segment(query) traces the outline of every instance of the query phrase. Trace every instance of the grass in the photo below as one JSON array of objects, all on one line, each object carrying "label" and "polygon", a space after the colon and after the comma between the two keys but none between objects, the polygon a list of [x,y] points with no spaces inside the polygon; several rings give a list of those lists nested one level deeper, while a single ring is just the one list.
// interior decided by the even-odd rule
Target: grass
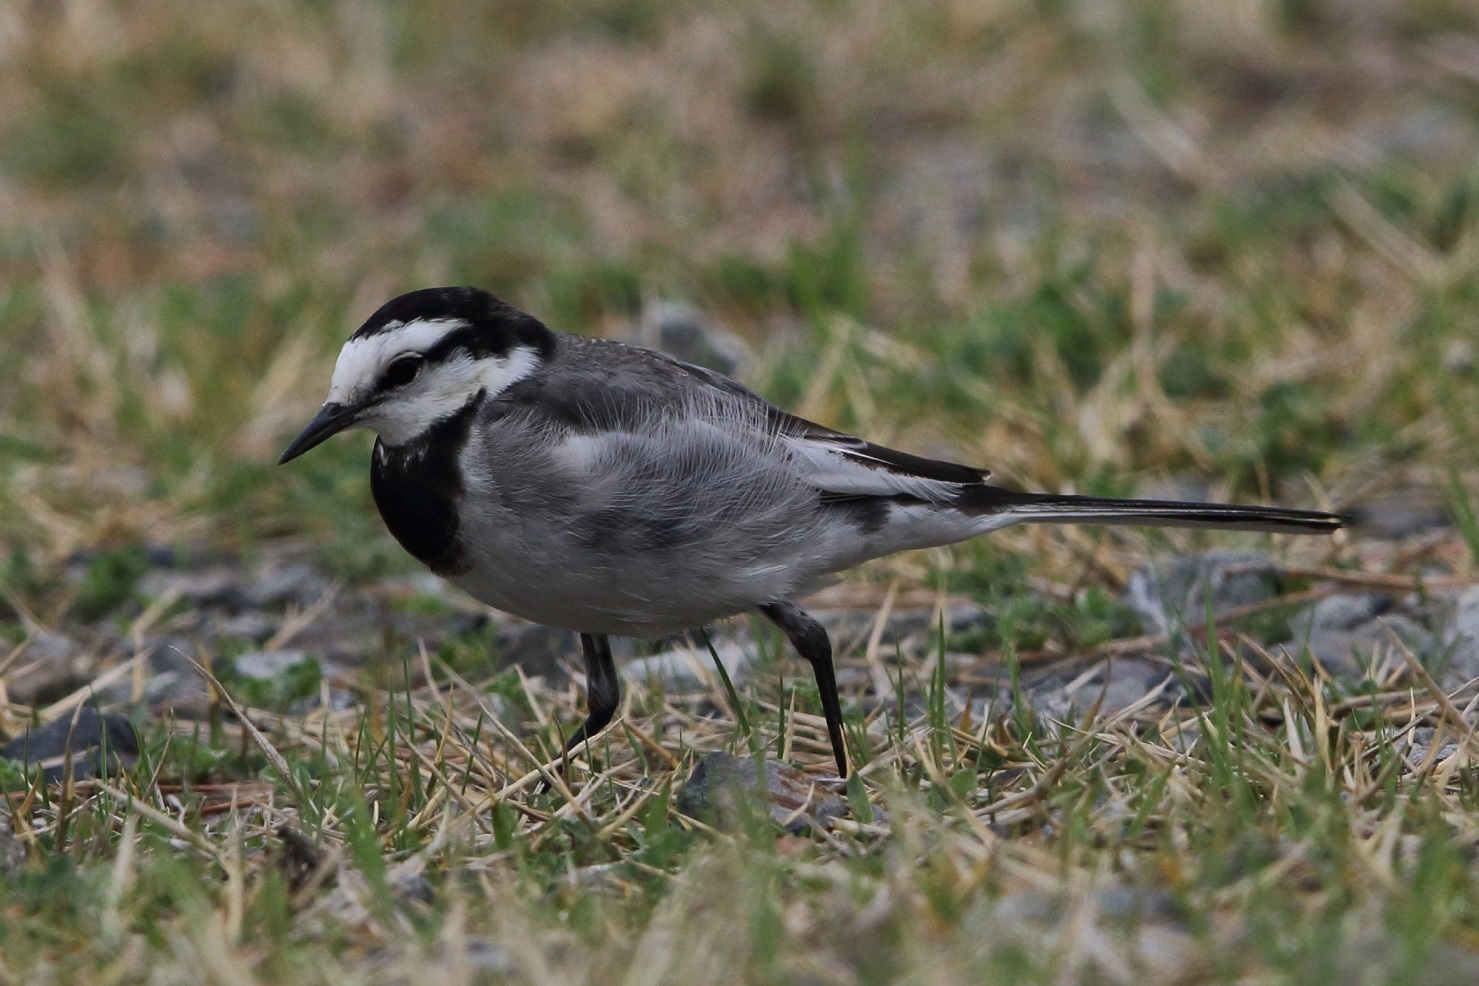
[{"label": "grass", "polygon": [[[1439,702],[1413,700],[1417,682],[1400,663],[1361,697],[1342,698],[1285,661],[1267,679],[1202,656],[1214,682],[1209,708],[1122,712],[1077,730],[1012,719],[969,727],[942,719],[944,675],[931,677],[928,712],[894,730],[870,730],[873,757],[858,786],[888,823],[849,822],[823,839],[778,838],[766,825],[719,835],[672,815],[670,777],[684,775],[681,763],[653,765],[639,736],[656,736],[684,762],[693,754],[664,735],[685,714],[660,696],[637,687],[621,733],[601,744],[600,771],[571,775],[576,798],[532,792],[536,763],[518,744],[475,740],[493,725],[484,690],[447,678],[408,692],[368,692],[353,710],[287,719],[255,713],[291,760],[287,782],[259,754],[202,765],[198,749],[254,749],[226,722],[211,740],[161,729],[151,736],[142,763],[118,782],[79,782],[68,806],[55,790],[14,791],[36,863],[12,876],[7,962],[46,964],[60,979],[130,963],[234,966],[264,980],[453,970],[475,960],[588,978],[604,969],[652,966],[659,979],[741,972],[742,978],[791,980],[819,969],[858,979],[1021,976],[1033,982],[1120,968],[1181,982],[1277,973],[1319,981],[1350,972],[1342,941],[1380,953],[1362,974],[1395,979],[1444,963],[1477,903],[1463,845],[1474,837],[1472,772],[1462,757],[1426,758],[1413,745],[1425,723],[1461,743],[1470,730]],[[814,717],[792,718],[791,747],[826,759],[825,735]],[[739,741],[725,729],[698,725],[694,746]]]},{"label": "grass", "polygon": [[[284,471],[274,457],[321,399],[335,349],[357,320],[394,292],[433,283],[480,283],[565,330],[622,335],[652,299],[690,298],[755,345],[746,380],[798,413],[916,451],[991,465],[1008,483],[1113,495],[1186,484],[1217,496],[1336,506],[1433,492],[1456,525],[1429,538],[1264,544],[1314,593],[1345,584],[1434,591],[1474,582],[1479,432],[1474,307],[1479,291],[1473,11],[1442,0],[1355,12],[1340,4],[814,4],[789,7],[639,0],[439,5],[101,3],[0,12],[0,676],[49,628],[81,637],[139,618],[146,545],[249,556],[278,538],[304,539],[346,589],[414,569],[382,532],[365,484],[366,438],[340,438]],[[483,633],[430,654],[396,639],[349,687],[349,708],[303,710],[321,682],[316,661],[285,683],[224,682],[263,733],[260,745],[230,713],[146,724],[144,757],[125,776],[50,787],[1,771],[22,862],[0,876],[3,976],[60,981],[601,981],[1346,982],[1467,981],[1479,940],[1471,691],[1446,698],[1394,647],[1356,687],[1303,660],[1232,661],[1236,630],[1256,649],[1287,616],[1275,608],[1211,633],[1173,674],[1210,681],[1204,704],[1136,709],[1064,725],[1034,718],[1024,702],[987,722],[954,713],[979,664],[1016,681],[1046,661],[1130,655],[1136,629],[1114,596],[1143,559],[1229,539],[1025,528],[869,566],[853,583],[881,604],[891,585],[967,592],[997,610],[995,627],[915,653],[844,654],[843,670],[884,668],[896,702],[871,683],[848,696],[849,740],[865,767],[848,789],[852,819],[831,833],[783,837],[765,824],[718,832],[678,816],[672,803],[698,752],[749,747],[823,771],[830,757],[805,667],[778,659],[747,687],[665,696],[635,681],[622,719],[550,794],[535,787],[580,708],[575,688],[492,670]],[[34,711],[6,703],[0,725],[12,734]],[[98,652],[89,671],[109,673],[126,655]]]}]

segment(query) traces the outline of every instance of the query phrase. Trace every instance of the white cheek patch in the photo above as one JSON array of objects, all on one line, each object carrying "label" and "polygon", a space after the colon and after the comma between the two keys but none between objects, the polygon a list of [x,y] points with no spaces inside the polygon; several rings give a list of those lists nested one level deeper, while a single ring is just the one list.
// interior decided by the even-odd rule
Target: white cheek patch
[{"label": "white cheek patch", "polygon": [[520,346],[512,349],[504,358],[488,358],[475,362],[477,386],[469,389],[469,397],[472,390],[485,389],[489,398],[498,396],[510,387],[531,375],[541,359],[535,349]]},{"label": "white cheek patch", "polygon": [[363,419],[364,425],[375,430],[386,444],[394,447],[415,439],[434,425],[458,412],[481,390],[492,398],[533,373],[540,359],[534,350],[521,347],[513,350],[506,356],[478,359],[462,356],[441,363],[426,365],[417,379],[372,409]]}]

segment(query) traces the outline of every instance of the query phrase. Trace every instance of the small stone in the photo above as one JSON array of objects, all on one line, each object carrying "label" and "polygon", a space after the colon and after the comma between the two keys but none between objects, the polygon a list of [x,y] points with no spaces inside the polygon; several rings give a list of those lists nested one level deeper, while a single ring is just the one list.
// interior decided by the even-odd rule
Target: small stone
[{"label": "small stone", "polygon": [[254,651],[241,654],[233,662],[234,669],[239,676],[256,680],[274,680],[289,672],[309,659],[309,655],[302,650],[285,649],[270,651]]},{"label": "small stone", "polygon": [[430,881],[423,873],[413,872],[392,875],[389,882],[391,889],[403,901],[430,905],[436,902],[435,889]]},{"label": "small stone", "polygon": [[[963,719],[968,708],[974,712],[976,706],[967,701],[959,689],[946,686],[937,697],[915,688],[909,688],[902,694],[902,715],[905,723],[916,722],[931,715],[936,706],[935,701],[942,705],[945,721],[956,724]],[[882,735],[893,735],[899,726],[901,698],[896,693],[885,699],[877,700],[863,699],[861,703],[872,719],[880,728]]]},{"label": "small stone", "polygon": [[1183,919],[1184,913],[1175,894],[1169,890],[1145,888],[1116,883],[1103,888],[1098,893],[1097,913],[1101,918],[1118,921],[1154,921],[1173,922]]},{"label": "small stone", "polygon": [[1441,670],[1441,683],[1446,687],[1454,687],[1479,676],[1479,585],[1465,590],[1455,600],[1454,612],[1443,638],[1446,659]]},{"label": "small stone", "polygon": [[[199,642],[187,635],[171,634],[165,636],[145,638],[142,646],[151,673],[167,673],[175,671],[184,671],[196,674],[192,661],[197,658],[204,659]],[[123,652],[131,656],[136,652],[129,643]]]},{"label": "small stone", "polygon": [[1327,597],[1306,608],[1290,620],[1290,628],[1296,640],[1324,634],[1353,631],[1369,623],[1378,616],[1391,611],[1395,601],[1391,596],[1381,593],[1346,593]]},{"label": "small stone", "polygon": [[1351,505],[1348,511],[1360,529],[1362,538],[1385,540],[1400,540],[1451,525],[1449,512],[1439,496],[1430,489],[1419,489],[1401,489]]},{"label": "small stone", "polygon": [[1079,717],[1072,698],[1065,688],[1066,682],[1057,682],[1050,685],[1041,686],[1031,691],[1027,696],[1029,706],[1038,721],[1050,724],[1071,724],[1076,722]]},{"label": "small stone", "polygon": [[28,765],[41,764],[48,783],[62,779],[69,746],[71,754],[73,780],[111,775],[132,765],[139,752],[138,736],[129,720],[114,713],[100,713],[89,707],[83,707],[74,715],[67,714],[45,726],[30,728],[0,748],[0,757]]},{"label": "small stone", "polygon": [[62,698],[89,680],[87,663],[80,645],[73,639],[61,634],[43,631],[30,639],[19,658],[6,673],[5,680],[9,700],[21,705],[38,705]]},{"label": "small stone", "polygon": [[249,591],[257,605],[278,608],[292,604],[302,609],[316,603],[330,590],[331,582],[313,566],[303,562],[287,562],[267,566],[252,584]]},{"label": "small stone", "polygon": [[1091,677],[1079,681],[1069,694],[1070,709],[1077,719],[1086,716],[1097,704],[1100,717],[1114,715],[1139,701],[1172,672],[1163,666],[1142,658],[1124,657],[1106,661]]},{"label": "small stone", "polygon": [[[715,673],[713,657],[704,646],[691,647],[676,647],[652,656],[628,662],[623,669],[623,676],[631,680],[659,683],[666,692],[682,693],[704,687]],[[737,684],[744,680],[757,655],[756,643],[747,639],[723,639],[713,641],[714,650],[732,682]]]},{"label": "small stone", "polygon": [[[143,675],[143,698],[151,710],[161,714],[173,714],[185,716],[204,715],[210,706],[210,693],[205,681],[191,662],[194,657],[204,658],[198,638],[179,634],[147,638],[142,643],[142,651],[146,656],[147,674]],[[138,696],[134,695],[135,678],[127,676],[112,685],[97,692],[93,698],[105,705],[133,702]],[[133,656],[136,652],[132,641],[122,641],[123,654]]]},{"label": "small stone", "polygon": [[1123,602],[1139,617],[1146,628],[1161,633],[1170,633],[1173,629],[1203,622],[1209,598],[1214,615],[1268,600],[1276,595],[1279,589],[1277,569],[1271,558],[1259,552],[1223,550],[1194,555],[1183,555],[1149,564],[1134,573],[1123,595]]},{"label": "small stone", "polygon": [[582,652],[577,633],[530,623],[510,623],[502,626],[494,638],[494,646],[501,667],[520,666],[527,674],[558,680],[564,677],[562,662],[582,660]]},{"label": "small stone", "polygon": [[30,639],[25,656],[31,660],[41,660],[50,663],[67,663],[79,654],[80,646],[71,638],[57,633],[42,631]]},{"label": "small stone", "polygon": [[1421,624],[1399,609],[1391,596],[1380,593],[1350,593],[1330,596],[1303,610],[1291,620],[1292,639],[1282,645],[1285,651],[1295,657],[1307,649],[1333,677],[1355,681],[1363,676],[1373,660],[1392,646],[1394,640],[1410,650],[1425,664],[1433,660],[1436,650],[1433,637]]},{"label": "small stone", "polygon": [[449,938],[445,936],[429,945],[384,945],[366,953],[362,965],[369,980],[387,986],[421,986],[428,981],[428,969],[457,970],[453,981],[503,981],[527,979],[522,968],[508,947],[492,938],[459,935]]},{"label": "small stone", "polygon": [[1449,342],[1445,350],[1443,358],[1443,367],[1446,372],[1454,374],[1466,374],[1472,372],[1476,366],[1476,347],[1470,340],[1455,338]]},{"label": "small stone", "polygon": [[264,642],[276,632],[280,623],[260,610],[248,610],[221,619],[213,628],[217,637],[260,643]]},{"label": "small stone", "polygon": [[[1004,688],[994,690],[987,696],[972,699],[970,706],[970,721],[977,724],[1004,719],[1012,714],[1015,708],[1015,700],[1009,689]],[[887,736],[882,727],[881,717],[876,717],[870,724],[870,734]]]},{"label": "small stone", "polygon": [[752,360],[750,348],[736,335],[719,325],[694,306],[684,302],[660,301],[644,309],[638,331],[639,339],[643,345],[658,349],[681,360],[732,376],[742,371]]},{"label": "small stone", "polygon": [[0,807],[0,876],[8,877],[20,869],[26,861],[28,856],[26,845],[15,835],[13,817],[9,809]]},{"label": "small stone", "polygon": [[[344,593],[321,615],[291,637],[293,649],[322,655],[327,660],[354,662],[382,652],[386,645],[386,632],[392,621],[368,601],[353,593]],[[414,645],[415,638],[404,638]]]},{"label": "small stone", "polygon": [[815,828],[829,829],[832,821],[845,815],[848,808],[842,798],[820,786],[815,778],[793,767],[771,760],[764,761],[765,781],[764,791],[760,789],[757,762],[751,758],[741,758],[725,753],[710,753],[702,758],[678,795],[676,808],[684,814],[711,824],[732,827],[745,819],[747,806],[757,815],[767,809],[770,818],[791,834],[799,834]]},{"label": "small stone", "polygon": [[1474,127],[1465,114],[1442,102],[1434,101],[1413,106],[1404,106],[1386,113],[1378,114],[1352,128],[1348,135],[1351,155],[1366,161],[1378,162],[1393,159],[1431,163],[1447,157],[1466,160],[1472,149],[1475,135]]},{"label": "small stone", "polygon": [[1459,750],[1458,741],[1448,740],[1434,753],[1432,746],[1437,731],[1430,727],[1422,727],[1414,730],[1411,745],[1407,755],[1408,762],[1415,768],[1422,767],[1431,754],[1433,763],[1442,762]]},{"label": "small stone", "polygon": [[[895,616],[890,615],[882,640],[898,640],[903,651],[933,653],[938,646],[941,623],[933,607],[926,610],[907,610]],[[946,641],[969,634],[992,630],[996,624],[996,614],[985,607],[975,603],[954,603],[945,611],[943,623]]]},{"label": "small stone", "polygon": [[159,598],[168,593],[175,593],[177,598],[193,607],[221,609],[230,612],[238,612],[250,609],[255,602],[244,587],[242,572],[225,566],[191,571],[157,569],[146,572],[139,584],[140,593],[149,598]]}]

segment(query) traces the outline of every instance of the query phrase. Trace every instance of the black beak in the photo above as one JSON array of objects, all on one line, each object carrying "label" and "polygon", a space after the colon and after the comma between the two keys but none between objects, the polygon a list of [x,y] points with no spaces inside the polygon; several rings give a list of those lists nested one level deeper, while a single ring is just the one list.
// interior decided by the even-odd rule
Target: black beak
[{"label": "black beak", "polygon": [[279,464],[284,464],[298,457],[317,446],[332,436],[353,424],[356,416],[344,405],[333,402],[324,404],[319,412],[285,450],[279,460]]}]

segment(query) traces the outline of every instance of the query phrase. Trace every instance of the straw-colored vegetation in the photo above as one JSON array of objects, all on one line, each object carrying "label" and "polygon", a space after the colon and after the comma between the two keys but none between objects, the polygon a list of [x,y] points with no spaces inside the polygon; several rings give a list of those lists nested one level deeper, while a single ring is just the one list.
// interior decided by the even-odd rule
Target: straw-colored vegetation
[{"label": "straw-colored vegetation", "polygon": [[[0,6],[0,667],[12,676],[38,634],[112,618],[143,635],[171,604],[112,607],[111,587],[62,577],[77,552],[162,544],[246,556],[295,537],[353,593],[372,579],[414,571],[382,531],[367,494],[365,438],[339,439],[283,471],[274,456],[321,399],[338,341],[380,301],[415,285],[479,283],[567,331],[624,335],[648,301],[692,299],[756,347],[747,381],[799,413],[914,450],[981,464],[1026,487],[1119,493],[1201,484],[1209,495],[1328,507],[1433,496],[1461,523],[1403,542],[1354,534],[1292,543],[1094,530],[1030,530],[872,565],[849,584],[868,600],[967,593],[1008,615],[973,656],[1006,673],[1071,654],[1088,663],[1130,650],[1114,594],[1147,557],[1229,542],[1271,550],[1305,599],[1349,586],[1436,592],[1477,582],[1479,463],[1479,17],[1462,2],[817,2],[786,4],[637,0],[465,3],[70,0]],[[850,817],[831,832],[782,837],[766,822],[718,832],[679,816],[673,797],[701,751],[758,747],[824,773],[830,761],[806,676],[765,637],[767,669],[739,694],[754,737],[742,736],[725,690],[671,696],[633,681],[621,724],[546,794],[537,768],[579,713],[577,686],[487,670],[485,636],[434,654],[392,639],[342,710],[289,713],[283,696],[231,694],[258,710],[168,721],[136,708],[147,750],[127,774],[52,787],[0,770],[22,858],[0,878],[0,980],[32,982],[1107,982],[1469,982],[1479,955],[1479,805],[1473,688],[1448,698],[1394,640],[1358,688],[1258,643],[1290,607],[1269,606],[1210,631],[1166,675],[1207,674],[1204,701],[1165,709],[1153,703],[1063,726],[1021,712],[983,721],[946,713],[974,673],[941,652],[843,655],[923,699],[918,717],[851,694],[859,770]],[[126,674],[122,652],[93,654],[100,673]],[[9,703],[2,724],[12,734],[37,711]]]}]

